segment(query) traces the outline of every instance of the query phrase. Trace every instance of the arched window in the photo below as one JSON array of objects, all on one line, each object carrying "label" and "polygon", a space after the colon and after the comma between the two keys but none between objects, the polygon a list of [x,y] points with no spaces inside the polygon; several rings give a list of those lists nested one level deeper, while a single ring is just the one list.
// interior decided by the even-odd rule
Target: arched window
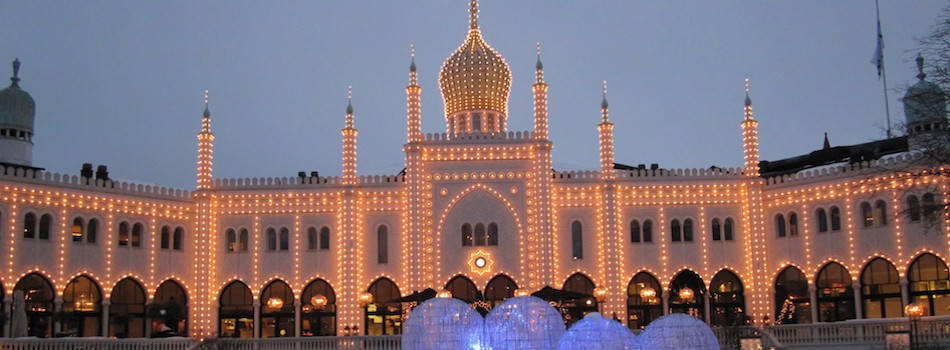
[{"label": "arched window", "polygon": [[832,262],[823,267],[819,273],[816,281],[818,300],[819,317],[821,322],[830,322],[841,321],[855,318],[854,295],[851,276],[843,266],[835,262]]},{"label": "arched window", "polygon": [[335,293],[330,284],[320,278],[307,285],[302,295],[302,299],[301,336],[336,336],[336,316]]},{"label": "arched window", "polygon": [[721,228],[721,223],[719,219],[715,217],[712,221],[711,225],[712,233],[712,240],[715,241],[719,241],[722,239]]},{"label": "arched window", "polygon": [[54,300],[55,294],[52,284],[44,277],[36,273],[32,273],[25,276],[18,281],[14,288],[14,296],[22,295],[25,300],[24,308],[26,311],[28,323],[28,336],[46,338],[52,336],[52,318],[54,310]]},{"label": "arched window", "polygon": [[316,250],[318,247],[318,239],[317,232],[316,228],[310,226],[307,230],[307,249],[310,250]]},{"label": "arched window", "polygon": [[631,242],[633,243],[637,243],[641,242],[641,229],[640,224],[637,220],[633,220],[630,224],[630,232]]},{"label": "arched window", "polygon": [[453,298],[459,299],[468,303],[472,303],[478,299],[478,291],[476,285],[471,280],[466,277],[461,275],[458,275],[454,277],[446,284],[445,289],[451,292]]},{"label": "arched window", "polygon": [[228,229],[226,232],[226,251],[229,252],[233,252],[238,250],[235,231],[232,229]]},{"label": "arched window", "polygon": [[130,245],[133,247],[140,247],[142,242],[143,226],[140,222],[133,225]]},{"label": "arched window", "polygon": [[488,239],[487,245],[492,246],[497,246],[499,237],[498,226],[496,223],[492,222],[488,226],[487,241]]},{"label": "arched window", "polygon": [[710,296],[710,323],[714,326],[738,326],[744,324],[745,320],[745,311],[743,288],[741,281],[733,272],[726,270],[722,270],[715,275],[711,281]]},{"label": "arched window", "polygon": [[280,245],[279,249],[282,251],[286,251],[289,250],[289,230],[285,227],[284,227],[280,229]]},{"label": "arched window", "polygon": [[575,300],[571,303],[563,305],[563,308],[566,309],[566,323],[569,328],[571,324],[584,318],[586,314],[598,311],[598,306],[597,302],[593,297],[593,293],[595,286],[592,280],[583,274],[579,273],[575,273],[568,278],[564,283],[562,288],[563,290],[587,295],[588,297],[581,299]]},{"label": "arched window", "polygon": [[932,193],[925,193],[922,197],[922,206],[924,217],[927,221],[932,221],[936,219],[936,215],[938,208],[936,201],[935,195]]},{"label": "arched window", "polygon": [[917,222],[921,220],[921,208],[919,199],[914,195],[910,195],[907,199],[908,214],[911,222]]},{"label": "arched window", "polygon": [[83,219],[79,217],[75,217],[73,221],[72,228],[72,242],[83,242],[83,234],[84,226]]},{"label": "arched window", "polygon": [[942,260],[933,254],[925,253],[918,257],[910,266],[908,273],[909,289],[911,301],[917,302],[924,306],[927,314],[933,316],[950,315],[950,275],[947,264]]},{"label": "arched window", "polygon": [[897,271],[893,264],[886,260],[881,258],[876,258],[867,265],[862,272],[861,277],[861,288],[863,304],[863,313],[865,318],[893,318],[902,316],[901,288],[899,282],[900,279]]},{"label": "arched window", "polygon": [[631,329],[644,329],[649,323],[663,315],[662,304],[662,290],[657,278],[646,272],[640,272],[634,276],[628,285],[627,292],[627,297],[628,319],[627,326]]},{"label": "arched window", "polygon": [[377,264],[384,264],[388,263],[388,249],[389,245],[388,234],[388,227],[384,225],[380,225],[377,230]]},{"label": "arched window", "polygon": [[[159,307],[166,310],[164,318],[165,324],[175,332],[184,337],[187,337],[187,323],[188,307],[187,296],[183,287],[173,280],[165,280],[158,288],[155,293],[151,307]],[[153,319],[159,316],[152,314]],[[158,310],[153,311],[158,313]]]},{"label": "arched window", "polygon": [[218,336],[221,338],[253,338],[257,336],[254,327],[254,312],[252,295],[250,289],[245,284],[240,281],[234,281],[227,285],[223,290],[219,298],[219,332]]},{"label": "arched window", "polygon": [[102,295],[99,286],[88,277],[84,276],[78,276],[67,284],[64,291],[62,308],[64,321],[60,325],[62,332],[71,333],[81,337],[99,336],[101,323],[102,312],[101,307]]},{"label": "arched window", "polygon": [[487,303],[492,307],[499,305],[505,300],[514,296],[515,290],[518,290],[518,285],[509,277],[503,274],[499,274],[491,279],[487,284],[485,288],[484,297]]},{"label": "arched window", "polygon": [[284,282],[280,280],[276,280],[267,285],[261,293],[260,302],[261,338],[282,337],[293,337],[295,330],[295,316],[294,295],[290,287]]},{"label": "arched window", "polygon": [[170,228],[167,226],[163,226],[161,230],[161,249],[169,249],[171,244],[171,235]]},{"label": "arched window", "polygon": [[248,233],[247,229],[241,229],[240,231],[238,249],[235,250],[246,252],[248,249]]},{"label": "arched window", "polygon": [[691,315],[701,320],[704,320],[704,296],[706,292],[705,284],[702,280],[696,273],[689,270],[684,270],[677,275],[673,280],[670,286],[669,301],[670,313],[683,313]]},{"label": "arched window", "polygon": [[462,246],[474,246],[474,236],[472,228],[469,223],[464,223],[461,228],[462,240]]},{"label": "arched window", "polygon": [[810,323],[812,319],[808,289],[808,283],[804,274],[797,268],[793,266],[787,266],[777,277],[774,285],[776,314],[775,319],[777,324],[789,324]]},{"label": "arched window", "polygon": [[109,324],[109,337],[124,338],[145,338],[146,311],[146,295],[143,287],[137,282],[131,278],[125,278],[118,282],[111,292],[110,297],[111,305],[109,309],[111,320]]},{"label": "arched window", "polygon": [[483,223],[477,223],[474,230],[475,240],[475,246],[486,246],[487,240],[485,226]]},{"label": "arched window", "polygon": [[48,240],[50,236],[51,227],[52,223],[52,216],[48,214],[43,214],[40,219],[39,230],[39,239]]},{"label": "arched window", "polygon": [[673,219],[671,222],[670,228],[671,232],[671,241],[676,242],[682,241],[682,229],[680,223],[678,219]]},{"label": "arched window", "polygon": [[130,231],[128,222],[122,222],[119,224],[118,243],[119,246],[129,246],[129,237]]},{"label": "arched window", "polygon": [[477,132],[483,131],[482,130],[481,125],[482,119],[480,114],[478,113],[474,113],[472,117],[473,130]]},{"label": "arched window", "polygon": [[330,229],[327,227],[322,227],[320,231],[320,250],[329,250],[330,248]]},{"label": "arched window", "polygon": [[181,227],[176,227],[175,232],[174,230],[173,244],[172,248],[175,250],[181,250],[183,249],[184,237],[183,238],[184,233],[184,229]]},{"label": "arched window", "polygon": [[690,219],[685,219],[683,223],[683,241],[690,242],[694,241],[693,240],[693,221]]},{"label": "arched window", "polygon": [[830,218],[831,224],[831,230],[833,231],[837,231],[841,230],[841,226],[840,211],[838,207],[834,206],[833,205],[830,209],[831,219]]},{"label": "arched window", "polygon": [[373,296],[373,302],[367,306],[364,320],[366,335],[392,335],[401,334],[401,326],[402,304],[394,301],[401,296],[398,287],[390,280],[386,278],[380,278],[373,283],[367,291]]},{"label": "arched window", "polygon": [[85,234],[87,243],[96,243],[98,228],[98,220],[94,219],[90,219],[87,224],[87,229]]},{"label": "arched window", "polygon": [[645,220],[643,224],[643,242],[647,243],[648,242],[652,242],[652,221],[650,220]]},{"label": "arched window", "polygon": [[267,250],[270,251],[276,251],[277,249],[277,233],[275,229],[273,228],[268,228],[266,231],[267,246]]},{"label": "arched window", "polygon": [[875,201],[875,208],[874,213],[875,217],[875,221],[877,221],[878,225],[887,225],[887,213],[886,202],[882,200]]},{"label": "arched window", "polygon": [[785,237],[786,235],[786,223],[783,215],[782,214],[778,214],[775,218],[777,236],[780,237]]},{"label": "arched window", "polygon": [[36,238],[36,218],[35,213],[29,212],[24,215],[23,234],[23,238]]},{"label": "arched window", "polygon": [[819,233],[823,233],[828,231],[828,221],[827,214],[824,208],[818,208],[816,211],[816,219]]},{"label": "arched window", "polygon": [[572,230],[571,243],[572,241],[572,259],[583,259],[583,239],[582,224],[578,221],[573,221],[571,226]]},{"label": "arched window", "polygon": [[862,218],[862,223],[863,227],[869,227],[873,226],[874,222],[874,217],[872,208],[870,203],[866,202],[861,202],[860,206]]},{"label": "arched window", "polygon": [[733,219],[729,218],[726,218],[724,222],[724,240],[727,241],[733,241],[734,239],[734,224]]},{"label": "arched window", "polygon": [[798,226],[797,213],[793,212],[792,212],[788,214],[788,219],[789,221],[788,226],[789,236],[797,236],[799,233]]}]

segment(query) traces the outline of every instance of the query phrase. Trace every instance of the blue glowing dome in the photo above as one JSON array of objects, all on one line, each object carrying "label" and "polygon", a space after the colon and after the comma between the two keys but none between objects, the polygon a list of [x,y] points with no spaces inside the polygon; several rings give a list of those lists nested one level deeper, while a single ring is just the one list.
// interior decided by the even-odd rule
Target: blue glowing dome
[{"label": "blue glowing dome", "polygon": [[612,319],[602,317],[601,314],[595,312],[587,315],[581,320],[573,325],[561,338],[558,345],[558,350],[589,349],[612,350],[632,350],[635,339],[635,335],[626,327],[619,322]]},{"label": "blue glowing dome", "polygon": [[482,349],[481,340],[483,321],[482,317],[468,304],[458,299],[440,297],[427,300],[413,310],[403,326],[402,349],[425,350],[433,350],[454,349],[477,350]]},{"label": "blue glowing dome", "polygon": [[523,296],[511,298],[492,309],[485,319],[484,335],[483,339],[487,349],[500,350],[504,349],[533,350],[553,350],[558,348],[558,343],[565,330],[563,320],[559,312],[544,300],[531,296]]},{"label": "blue glowing dome", "polygon": [[658,350],[662,349],[709,350],[720,350],[717,338],[708,325],[695,317],[685,314],[675,313],[660,317],[649,324],[640,335],[635,339],[639,349],[645,349]]}]

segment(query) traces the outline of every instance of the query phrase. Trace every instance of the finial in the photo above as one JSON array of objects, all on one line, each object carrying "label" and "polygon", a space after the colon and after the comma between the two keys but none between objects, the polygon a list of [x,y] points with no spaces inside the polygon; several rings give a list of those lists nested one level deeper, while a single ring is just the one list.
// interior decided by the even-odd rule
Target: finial
[{"label": "finial", "polygon": [[828,138],[828,134],[826,131],[824,134],[823,149],[827,149],[831,148],[829,139]]},{"label": "finial", "polygon": [[473,30],[478,30],[479,28],[477,20],[478,20],[478,5],[477,0],[471,0],[470,3],[470,29]]},{"label": "finial", "polygon": [[17,84],[20,80],[18,77],[19,67],[20,69],[20,63],[17,57],[12,63],[13,67],[13,77],[10,79],[13,81],[13,85],[17,85]]},{"label": "finial", "polygon": [[353,114],[352,99],[352,86],[348,86],[348,96],[347,94],[348,102],[346,113],[349,115]]},{"label": "finial", "polygon": [[746,91],[745,104],[747,106],[751,106],[752,102],[751,103],[750,92],[750,79],[746,77],[745,82],[745,93]]},{"label": "finial", "polygon": [[203,112],[203,117],[205,118],[209,118],[210,116],[209,103],[209,90],[205,90],[204,93],[204,98],[205,108]]},{"label": "finial", "polygon": [[924,59],[920,53],[918,53],[916,60],[918,71],[919,72],[917,76],[922,81],[925,77],[926,79],[926,74],[924,72]]},{"label": "finial", "polygon": [[541,60],[541,43],[537,42],[536,46],[537,52],[537,56],[536,69],[539,70],[543,69],[543,66]]},{"label": "finial", "polygon": [[606,98],[607,88],[607,83],[605,79],[603,82],[603,97],[601,106],[603,110],[608,108],[608,103]]}]

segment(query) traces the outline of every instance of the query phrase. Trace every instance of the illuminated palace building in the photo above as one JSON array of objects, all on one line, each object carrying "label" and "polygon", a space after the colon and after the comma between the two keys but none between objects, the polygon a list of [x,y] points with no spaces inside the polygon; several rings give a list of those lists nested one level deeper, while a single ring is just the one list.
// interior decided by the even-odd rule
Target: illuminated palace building
[{"label": "illuminated palace building", "polygon": [[197,185],[194,190],[169,189],[109,180],[107,170],[85,167],[80,174],[53,174],[32,166],[33,100],[21,87],[16,61],[11,85],[0,92],[0,211],[2,306],[8,317],[18,291],[25,295],[30,335],[147,336],[152,330],[151,318],[168,318],[172,327],[192,338],[399,334],[405,311],[421,290],[444,290],[483,309],[519,293],[533,293],[547,286],[590,296],[560,303],[568,323],[597,308],[637,330],[665,313],[689,313],[715,326],[768,322],[787,324],[902,317],[902,306],[918,301],[930,315],[950,315],[950,278],[947,267],[949,219],[943,208],[950,196],[947,177],[894,169],[920,169],[920,148],[946,137],[945,100],[925,98],[941,91],[924,76],[904,95],[907,135],[853,146],[827,147],[805,156],[760,162],[756,121],[747,92],[744,116],[736,116],[744,143],[744,164],[739,168],[679,169],[621,165],[613,159],[613,131],[605,93],[598,125],[600,166],[598,171],[552,171],[552,143],[548,138],[547,90],[540,55],[535,68],[533,130],[507,130],[511,73],[505,60],[482,37],[473,3],[467,36],[438,72],[447,128],[442,133],[422,133],[416,65],[408,67],[405,171],[397,175],[364,175],[357,173],[357,125],[352,103],[346,107],[341,177],[302,173],[290,178],[243,179],[215,178],[212,172],[212,115],[206,107],[198,134]]}]

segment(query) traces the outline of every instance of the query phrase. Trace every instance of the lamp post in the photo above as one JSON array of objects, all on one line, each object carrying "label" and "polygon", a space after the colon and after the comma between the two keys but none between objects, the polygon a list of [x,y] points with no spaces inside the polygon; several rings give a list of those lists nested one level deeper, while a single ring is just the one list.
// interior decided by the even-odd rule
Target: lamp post
[{"label": "lamp post", "polygon": [[600,313],[603,314],[603,305],[607,298],[607,288],[603,286],[599,286],[594,288],[593,292],[595,299],[598,303]]},{"label": "lamp post", "polygon": [[911,323],[911,349],[914,349],[918,347],[918,323],[920,319],[924,313],[924,307],[916,302],[913,302],[905,306],[904,311],[908,317]]}]

